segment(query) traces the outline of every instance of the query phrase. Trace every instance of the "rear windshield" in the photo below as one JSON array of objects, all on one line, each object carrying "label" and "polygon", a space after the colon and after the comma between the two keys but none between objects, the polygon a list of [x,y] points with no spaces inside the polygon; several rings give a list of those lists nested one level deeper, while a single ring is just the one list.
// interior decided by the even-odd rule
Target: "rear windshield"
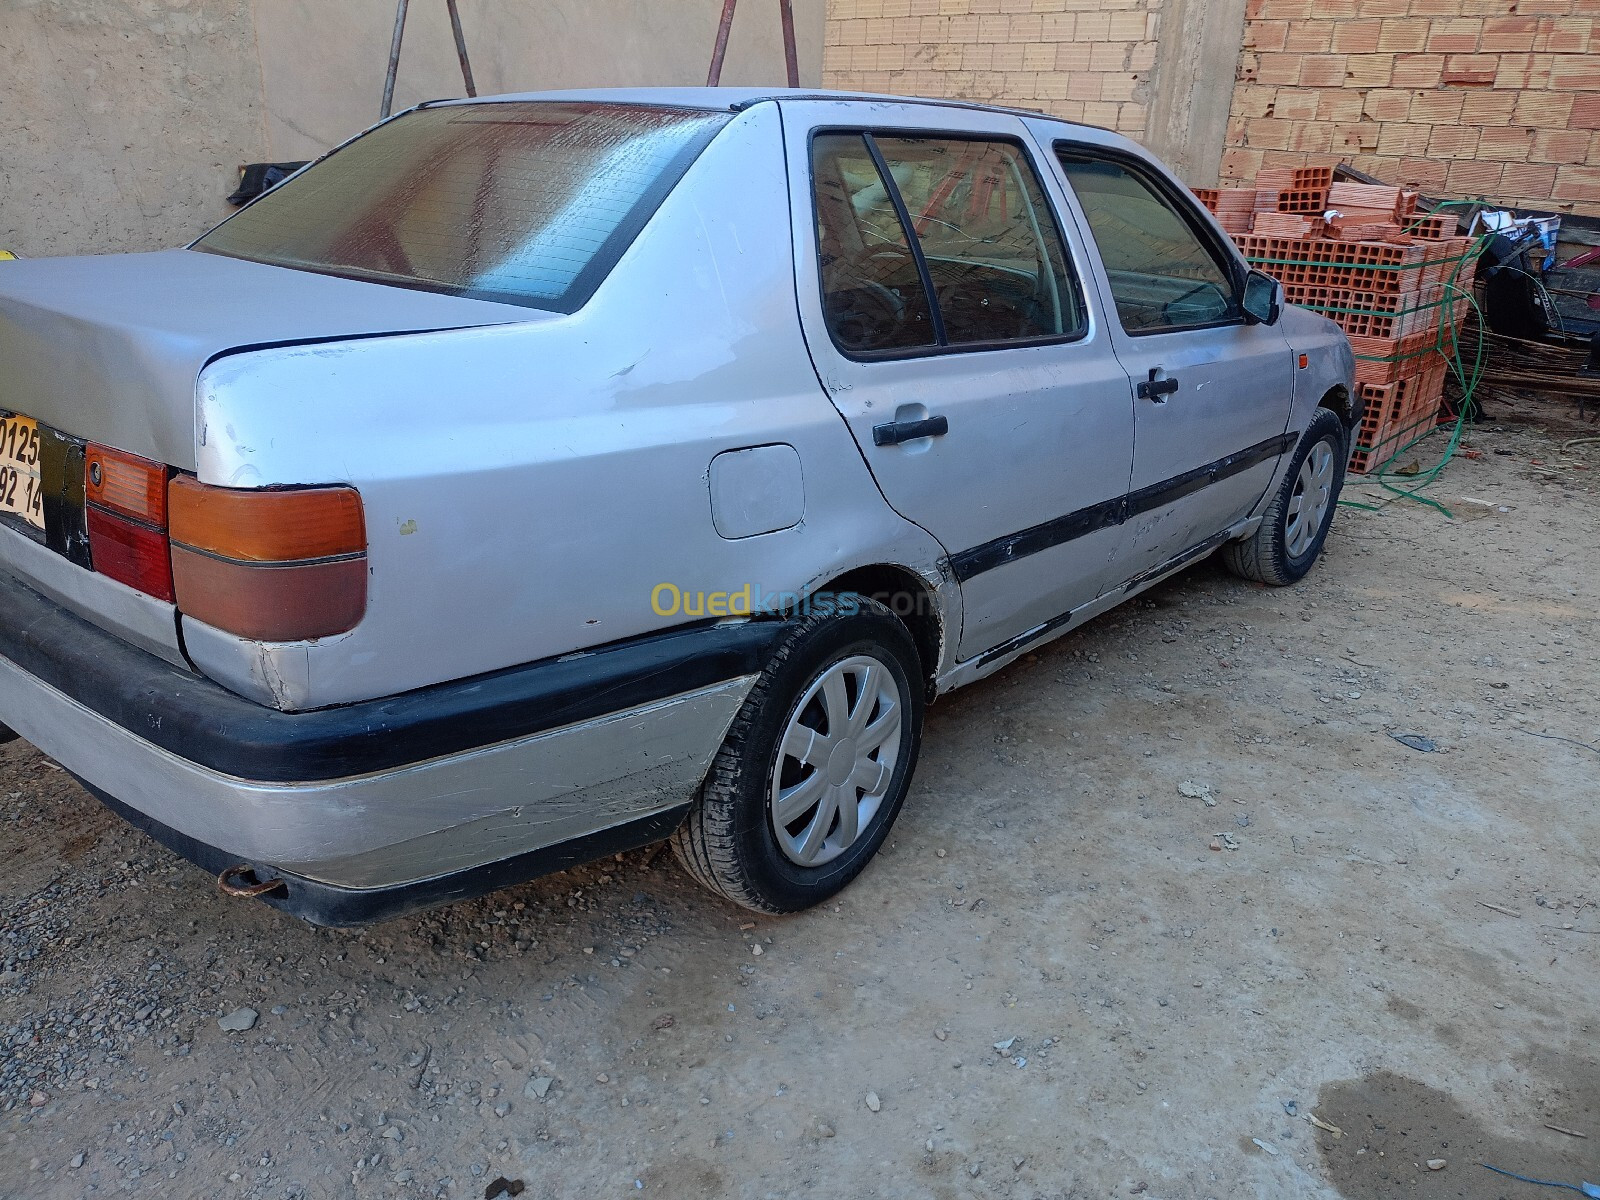
[{"label": "rear windshield", "polygon": [[498,102],[422,109],[383,124],[252,203],[193,244],[192,248],[268,264],[563,312],[572,312],[584,304],[674,185],[731,114],[627,105],[565,102]]}]

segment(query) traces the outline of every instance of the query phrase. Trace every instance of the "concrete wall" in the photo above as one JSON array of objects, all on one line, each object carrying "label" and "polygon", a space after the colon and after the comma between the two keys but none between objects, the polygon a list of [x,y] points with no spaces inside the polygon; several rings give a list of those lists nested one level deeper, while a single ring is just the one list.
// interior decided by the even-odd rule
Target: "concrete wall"
[{"label": "concrete wall", "polygon": [[[222,202],[243,162],[310,158],[377,119],[396,0],[0,0],[0,247],[28,256],[145,250],[188,241],[229,211]],[[704,83],[722,0],[459,0],[479,93],[589,86]],[[463,94],[443,0],[412,0],[395,97],[396,111],[421,100]],[[727,84],[783,85],[785,76],[777,9],[773,0],[741,0],[721,81]],[[815,87],[821,79],[823,0],[794,0],[802,82]]]},{"label": "concrete wall", "polygon": [[158,247],[193,236],[224,211],[221,199],[239,162],[258,158],[265,138],[250,0],[213,0],[188,4],[147,0],[0,0],[0,247],[29,256]]}]

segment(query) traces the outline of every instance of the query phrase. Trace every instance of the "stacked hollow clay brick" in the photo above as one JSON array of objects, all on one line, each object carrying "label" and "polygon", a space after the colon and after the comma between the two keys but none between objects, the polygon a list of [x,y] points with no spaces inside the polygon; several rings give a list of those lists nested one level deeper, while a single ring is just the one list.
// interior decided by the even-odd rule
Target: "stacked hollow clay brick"
[{"label": "stacked hollow clay brick", "polygon": [[1353,447],[1350,469],[1359,473],[1378,467],[1435,423],[1459,327],[1469,305],[1470,271],[1463,265],[1472,240],[1454,236],[1458,224],[1453,216],[1417,214],[1416,194],[1392,187],[1334,182],[1329,168],[1285,168],[1261,172],[1253,189],[1200,189],[1196,193],[1252,264],[1283,282],[1287,301],[1322,313],[1344,328],[1356,356],[1356,380],[1366,410]]}]

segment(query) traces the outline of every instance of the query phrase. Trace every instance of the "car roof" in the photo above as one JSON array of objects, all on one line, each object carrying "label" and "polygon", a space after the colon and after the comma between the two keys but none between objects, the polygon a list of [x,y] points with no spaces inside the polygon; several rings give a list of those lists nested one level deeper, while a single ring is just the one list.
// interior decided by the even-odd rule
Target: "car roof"
[{"label": "car roof", "polygon": [[1038,110],[948,99],[820,89],[735,87],[630,87],[622,88],[560,90],[504,94],[428,102],[427,106],[516,101],[577,101],[653,105],[720,111],[738,111],[768,101],[801,100],[874,104],[921,105],[940,108],[981,111],[1044,120],[1072,128],[1100,130],[1099,126],[1070,122]]}]

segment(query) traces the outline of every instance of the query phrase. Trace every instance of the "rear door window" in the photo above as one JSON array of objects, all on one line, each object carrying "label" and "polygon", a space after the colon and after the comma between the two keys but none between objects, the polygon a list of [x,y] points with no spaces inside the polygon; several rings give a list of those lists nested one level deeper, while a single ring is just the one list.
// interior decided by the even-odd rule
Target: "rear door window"
[{"label": "rear door window", "polygon": [[613,104],[522,101],[443,106],[419,110],[380,126],[260,198],[196,242],[191,248],[275,265],[563,312],[573,312],[586,301],[704,146],[731,118],[731,113]]},{"label": "rear door window", "polygon": [[824,309],[835,344],[848,353],[879,353],[942,348],[975,348],[1075,338],[1085,330],[1080,289],[1068,263],[1061,233],[1033,168],[1020,145],[1004,140],[833,133],[815,136],[812,151]]}]

